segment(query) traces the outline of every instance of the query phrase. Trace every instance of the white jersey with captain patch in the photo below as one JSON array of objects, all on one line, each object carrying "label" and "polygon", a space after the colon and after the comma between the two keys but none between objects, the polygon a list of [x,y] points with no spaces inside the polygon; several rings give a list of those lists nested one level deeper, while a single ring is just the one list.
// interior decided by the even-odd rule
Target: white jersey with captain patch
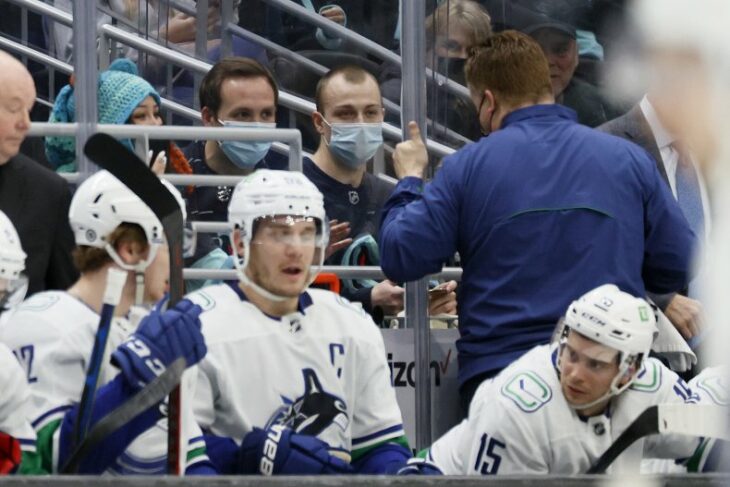
[{"label": "white jersey with captain patch", "polygon": [[[71,407],[80,401],[90,358],[100,318],[94,310],[67,292],[49,291],[33,295],[15,309],[0,329],[0,341],[12,349],[24,370],[30,389],[29,416],[32,420],[34,429],[39,432],[48,425],[60,420]],[[124,453],[110,469],[110,473],[123,474],[149,474],[166,472],[167,435],[165,418],[155,426],[135,439]],[[108,362],[110,355],[135,328],[145,311],[136,308],[133,313],[136,317],[114,319],[110,329],[99,379],[99,388],[110,381],[120,372]],[[183,415],[187,419],[184,430],[189,440],[189,452],[200,452],[202,456],[190,455],[189,462],[208,460],[204,455],[202,435],[191,413]],[[57,449],[60,428],[55,430],[53,442],[53,471],[57,471]],[[192,376],[186,382],[191,383]]]},{"label": "white jersey with captain patch", "polygon": [[[646,359],[640,373],[631,387],[613,399],[604,414],[587,418],[580,417],[567,403],[562,393],[555,364],[556,352],[549,344],[532,349],[494,378],[483,383],[478,389],[470,406],[469,417],[434,443],[429,451],[429,458],[447,474],[460,475],[527,474],[583,474],[646,408],[661,403],[697,403],[699,399],[681,378],[654,358]],[[609,472],[637,472],[641,457],[687,459],[696,452],[701,439],[684,436],[656,435],[638,441],[620,455],[610,468]]]},{"label": "white jersey with captain patch", "polygon": [[220,284],[202,289],[187,297],[204,308],[200,318],[208,352],[200,364],[194,412],[202,428],[218,435],[231,437],[239,442],[255,427],[263,428],[272,423],[284,424],[301,433],[316,436],[328,443],[333,450],[349,454],[404,435],[401,415],[391,383],[382,336],[370,317],[359,307],[333,293],[314,289],[301,294],[299,311],[281,318],[269,317],[248,301],[237,285]]}]

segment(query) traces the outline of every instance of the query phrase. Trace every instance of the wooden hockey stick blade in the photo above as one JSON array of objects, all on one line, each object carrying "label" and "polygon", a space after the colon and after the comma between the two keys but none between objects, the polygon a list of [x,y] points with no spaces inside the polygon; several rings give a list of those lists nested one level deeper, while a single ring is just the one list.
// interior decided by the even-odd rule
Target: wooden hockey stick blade
[{"label": "wooden hockey stick blade", "polygon": [[720,406],[685,404],[662,404],[655,406],[651,406],[641,413],[592,466],[586,473],[591,474],[597,474],[604,473],[620,454],[639,439],[652,434],[679,434],[700,437],[730,439],[727,428],[728,413],[726,409]]},{"label": "wooden hockey stick blade", "polygon": [[163,219],[167,216],[181,211],[177,202],[173,195],[169,193],[156,175],[150,171],[146,164],[127,148],[114,138],[104,133],[96,133],[89,138],[84,148],[85,155],[100,167],[108,171],[112,174],[142,199],[164,225]]},{"label": "wooden hockey stick blade", "polygon": [[[105,133],[96,133],[89,138],[84,148],[84,153],[94,162],[111,173],[136,194],[148,206],[161,222],[170,252],[170,271],[169,282],[170,290],[168,306],[173,306],[182,299],[184,290],[183,271],[183,237],[184,225],[181,208],[174,197],[142,160],[114,138]],[[181,400],[179,387],[172,391],[169,400],[168,455],[168,473],[178,476],[181,472]]]},{"label": "wooden hockey stick blade", "polygon": [[76,473],[82,459],[105,438],[131,421],[140,414],[161,402],[179,383],[187,365],[184,357],[180,357],[170,364],[163,373],[147,385],[130,399],[103,417],[90,431],[83,443],[79,445],[71,455],[63,468],[61,473]]}]

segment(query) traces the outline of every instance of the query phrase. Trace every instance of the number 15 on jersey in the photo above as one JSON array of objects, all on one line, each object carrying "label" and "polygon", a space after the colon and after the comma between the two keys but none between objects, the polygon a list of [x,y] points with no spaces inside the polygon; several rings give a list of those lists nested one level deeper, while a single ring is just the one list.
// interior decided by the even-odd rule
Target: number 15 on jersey
[{"label": "number 15 on jersey", "polygon": [[502,450],[506,449],[506,444],[485,433],[481,436],[480,444],[476,458],[474,469],[482,475],[493,475],[497,474],[502,458],[498,449]]}]

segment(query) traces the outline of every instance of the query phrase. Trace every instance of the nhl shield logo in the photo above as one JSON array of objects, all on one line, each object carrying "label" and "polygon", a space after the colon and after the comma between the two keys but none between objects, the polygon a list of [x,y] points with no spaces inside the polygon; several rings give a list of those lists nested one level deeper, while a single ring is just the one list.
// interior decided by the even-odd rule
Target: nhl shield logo
[{"label": "nhl shield logo", "polygon": [[217,198],[220,202],[225,203],[226,203],[230,200],[232,192],[232,188],[227,186],[218,186],[217,189]]},{"label": "nhl shield logo", "polygon": [[353,205],[357,205],[358,204],[360,200],[359,193],[356,191],[349,191],[348,194],[350,203]]}]

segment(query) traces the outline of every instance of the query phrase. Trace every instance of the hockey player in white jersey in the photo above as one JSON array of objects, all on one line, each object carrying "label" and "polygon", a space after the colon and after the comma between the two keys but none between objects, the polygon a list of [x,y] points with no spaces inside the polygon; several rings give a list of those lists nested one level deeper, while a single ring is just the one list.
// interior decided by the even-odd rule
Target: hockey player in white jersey
[{"label": "hockey player in white jersey", "polygon": [[[647,358],[656,329],[654,314],[646,301],[626,294],[613,285],[605,285],[591,291],[571,304],[556,333],[554,344],[535,347],[494,378],[481,385],[471,404],[468,418],[434,443],[427,454],[427,459],[437,465],[445,474],[464,475],[551,474],[583,474],[647,407],[664,403],[697,403],[700,399],[682,379],[656,359]],[[638,441],[620,455],[608,472],[637,472],[642,457],[683,459],[700,467],[703,443],[700,438],[675,435],[655,435]]]},{"label": "hockey player in white jersey", "polygon": [[[149,208],[132,192],[107,171],[100,171],[83,182],[74,194],[69,211],[70,222],[77,242],[74,259],[81,276],[68,291],[49,291],[33,295],[14,310],[0,329],[0,340],[10,347],[22,364],[31,392],[30,416],[38,438],[38,453],[31,461],[22,463],[24,473],[52,473],[60,471],[71,452],[74,427],[85,378],[99,321],[108,268],[115,267],[127,271],[127,277],[110,331],[91,420],[92,424],[133,395],[160,372],[149,365],[168,364],[183,354],[191,366],[205,354],[205,348],[197,319],[199,308],[186,301],[163,313],[156,311],[144,318],[148,310],[133,305],[150,305],[162,299],[167,287],[169,257],[161,224]],[[126,428],[106,439],[80,465],[79,473],[153,474],[165,472],[166,446],[166,423],[158,407],[153,407],[129,423]],[[188,440],[188,472],[212,473],[212,469],[206,457],[201,432],[189,413],[190,422],[184,425]],[[151,351],[150,362],[134,352],[144,345]],[[182,200],[174,187],[168,185],[168,189]],[[109,356],[114,358],[115,366],[110,365]]]},{"label": "hockey player in white jersey", "polygon": [[24,275],[26,255],[22,248],[18,234],[9,218],[0,210],[0,323],[2,323],[4,312],[10,309],[22,301],[27,290],[28,281]]},{"label": "hockey player in white jersey", "polygon": [[[28,406],[28,388],[23,371],[15,357],[5,345],[0,344],[0,413],[0,475],[16,472],[24,456],[36,454],[35,433],[26,414]],[[23,275],[26,255],[22,249],[19,237],[12,223],[4,213],[0,210],[0,323],[3,318],[3,311],[11,309],[22,300],[27,288],[27,281]]]},{"label": "hockey player in white jersey", "polygon": [[394,473],[410,456],[399,410],[391,383],[382,336],[366,312],[332,292],[308,288],[322,264],[328,241],[328,228],[321,192],[300,173],[259,170],[237,184],[228,208],[239,282],[210,286],[188,296],[204,309],[200,317],[209,354],[199,365],[195,404],[196,419],[207,434],[208,455],[221,473],[266,474]]}]

